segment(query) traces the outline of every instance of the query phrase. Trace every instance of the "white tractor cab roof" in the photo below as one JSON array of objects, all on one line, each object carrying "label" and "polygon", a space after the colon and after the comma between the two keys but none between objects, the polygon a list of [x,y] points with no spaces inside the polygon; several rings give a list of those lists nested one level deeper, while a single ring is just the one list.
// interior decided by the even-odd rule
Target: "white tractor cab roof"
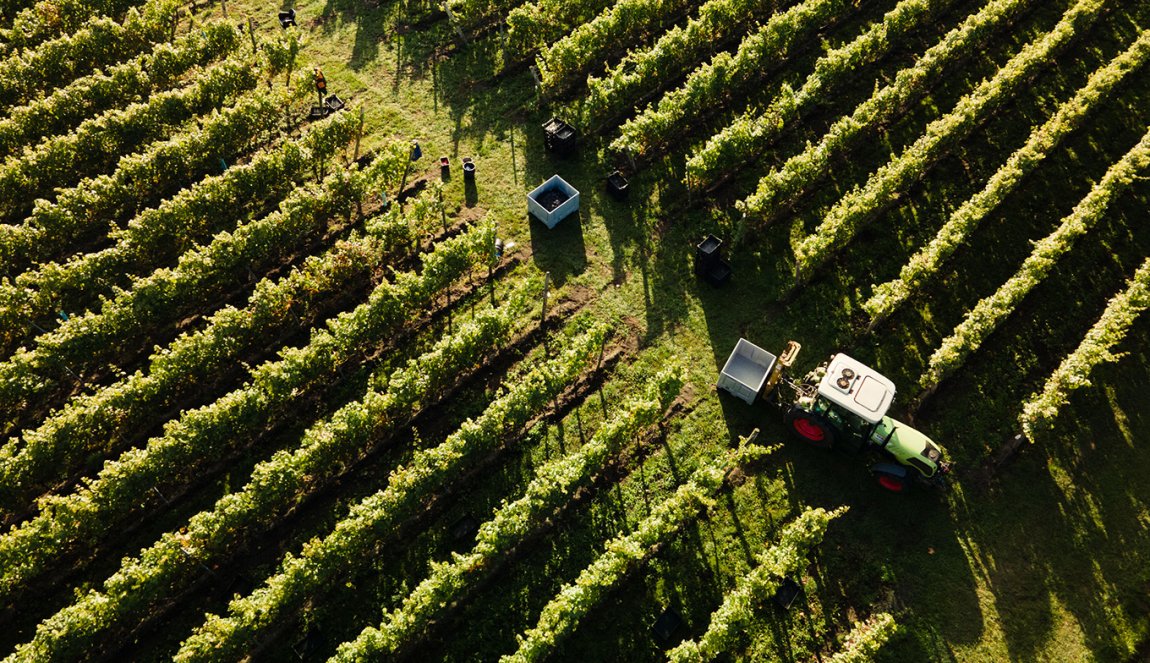
[{"label": "white tractor cab roof", "polygon": [[852,358],[845,354],[840,353],[832,357],[826,372],[818,385],[818,395],[844,410],[861,418],[870,424],[878,423],[883,417],[892,403],[896,391],[894,383],[873,369]]}]

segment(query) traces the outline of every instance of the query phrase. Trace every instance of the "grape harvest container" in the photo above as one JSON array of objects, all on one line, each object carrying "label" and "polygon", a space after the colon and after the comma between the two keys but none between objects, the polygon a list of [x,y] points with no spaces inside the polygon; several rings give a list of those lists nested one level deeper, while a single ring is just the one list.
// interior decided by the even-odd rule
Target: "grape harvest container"
[{"label": "grape harvest container", "polygon": [[776,356],[744,339],[740,339],[723,368],[716,386],[752,405],[763,387],[776,362]]},{"label": "grape harvest container", "polygon": [[541,221],[549,228],[553,228],[562,220],[579,210],[580,192],[558,175],[554,175],[540,186],[527,194],[528,209],[530,213]]}]

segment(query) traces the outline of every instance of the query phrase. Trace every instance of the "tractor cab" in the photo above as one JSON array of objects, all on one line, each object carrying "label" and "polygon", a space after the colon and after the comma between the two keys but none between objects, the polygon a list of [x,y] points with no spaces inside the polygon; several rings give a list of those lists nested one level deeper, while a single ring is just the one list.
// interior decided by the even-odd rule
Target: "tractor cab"
[{"label": "tractor cab", "polygon": [[890,380],[858,361],[844,354],[837,354],[806,377],[792,408],[817,416],[795,417],[791,425],[795,432],[808,441],[823,446],[843,445],[856,451],[864,448],[892,403],[896,388]]},{"label": "tractor cab", "polygon": [[886,415],[893,401],[896,390],[894,383],[870,367],[841,352],[807,375],[801,383],[794,385],[796,397],[787,410],[784,420],[796,436],[813,445],[828,448],[837,445],[856,451],[875,450],[884,458],[870,467],[884,488],[901,493],[914,480],[937,484],[949,467],[943,461],[941,449],[924,434]]}]

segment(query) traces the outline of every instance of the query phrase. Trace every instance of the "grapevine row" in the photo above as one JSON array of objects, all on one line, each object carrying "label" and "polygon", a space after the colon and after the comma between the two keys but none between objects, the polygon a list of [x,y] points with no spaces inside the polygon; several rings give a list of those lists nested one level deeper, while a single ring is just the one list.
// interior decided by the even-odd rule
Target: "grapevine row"
[{"label": "grapevine row", "polygon": [[705,115],[713,108],[726,106],[732,95],[738,95],[754,82],[761,79],[772,63],[778,63],[798,44],[815,30],[839,18],[854,5],[848,0],[805,0],[781,13],[774,15],[767,23],[741,41],[734,54],[727,52],[720,53],[708,63],[692,72],[684,83],[623,125],[620,136],[612,142],[611,149],[639,156],[645,156],[679,139],[692,120]]},{"label": "grapevine row", "polygon": [[1106,4],[1106,0],[1079,0],[1050,32],[1028,44],[998,70],[992,78],[985,80],[959,101],[951,112],[931,122],[922,135],[899,155],[872,173],[861,187],[857,186],[842,197],[825,216],[814,232],[799,241],[795,249],[795,278],[797,283],[806,282],[816,268],[823,264],[837,251],[849,243],[863,226],[904,191],[925,176],[928,170],[954,145],[963,140],[991,113],[1023,84],[1049,63],[1053,57],[1092,24]]},{"label": "grapevine row", "polygon": [[895,635],[899,627],[890,614],[886,613],[879,613],[864,621],[854,624],[849,632],[841,649],[828,659],[828,663],[870,663],[874,661],[879,651],[888,640]]},{"label": "grapevine row", "polygon": [[739,580],[735,588],[724,596],[723,602],[712,614],[706,631],[698,639],[685,641],[668,652],[667,659],[672,663],[687,663],[708,661],[732,649],[738,637],[745,633],[752,624],[762,600],[776,592],[784,578],[803,570],[808,553],[820,543],[831,521],[846,512],[847,508],[843,507],[829,512],[821,508],[807,509],[783,529],[779,541],[758,556],[756,567]]},{"label": "grapevine row", "polygon": [[8,28],[17,14],[21,11],[35,4],[37,0],[10,0],[0,6],[0,34],[2,34],[2,30]]},{"label": "grapevine row", "polygon": [[571,2],[567,0],[534,0],[518,6],[509,13],[507,19],[507,45],[510,52],[517,58],[521,58],[559,39],[570,30],[589,21],[610,4],[605,0],[582,0],[578,2]]},{"label": "grapevine row", "polygon": [[945,66],[968,56],[1033,0],[991,0],[924,53],[913,65],[898,72],[894,82],[880,89],[856,108],[852,114],[835,122],[817,145],[810,146],[803,152],[790,158],[782,167],[771,172],[759,181],[755,192],[737,204],[746,215],[771,219],[781,208],[794,202],[829,171],[832,159],[842,154],[868,131],[892,119],[939,78]]},{"label": "grapevine row", "polygon": [[[123,444],[162,419],[174,407],[191,394],[202,395],[208,387],[236,368],[241,359],[263,346],[311,324],[341,292],[380,266],[379,257],[385,254],[373,239],[354,238],[341,242],[321,256],[311,257],[300,267],[279,281],[265,280],[258,284],[246,308],[225,307],[208,319],[204,329],[177,338],[170,346],[152,355],[147,373],[139,371],[93,393],[76,396],[33,429],[23,434],[24,448],[17,447],[14,440],[0,452],[0,467],[4,473],[12,473],[20,456],[29,453],[27,449],[69,445],[108,451],[122,448]],[[4,486],[3,500],[13,514],[25,498],[15,496],[23,492],[32,497],[39,489],[15,481]]]},{"label": "grapevine row", "polygon": [[10,0],[0,6],[0,25],[4,28],[10,27],[12,21],[17,14],[22,10],[34,4],[37,0]]},{"label": "grapevine row", "polygon": [[[415,209],[405,215],[396,204],[378,217],[367,220],[372,234],[340,241],[321,256],[313,256],[280,280],[265,279],[256,285],[245,309],[225,307],[207,319],[203,328],[183,335],[151,356],[147,373],[138,371],[110,386],[72,398],[63,408],[46,418],[37,428],[23,434],[23,447],[14,441],[0,450],[0,473],[13,474],[19,458],[30,449],[66,446],[112,451],[163,417],[165,413],[193,393],[202,397],[210,386],[234,370],[240,360],[277,339],[302,330],[339,300],[357,283],[382,268],[390,258],[408,250],[411,240],[430,228],[429,218],[420,218]],[[15,512],[18,493],[33,495],[38,491],[15,479],[1,483],[0,500]],[[439,205],[427,208],[438,218]],[[426,193],[416,200],[416,206],[425,199]],[[433,202],[438,198],[433,190],[430,195]]]},{"label": "grapevine row", "polygon": [[53,495],[41,500],[41,513],[0,538],[0,595],[9,596],[24,589],[30,581],[42,576],[71,550],[93,548],[118,526],[155,502],[152,486],[171,492],[193,483],[206,467],[236,451],[267,428],[291,417],[291,403],[334,379],[339,368],[366,355],[428,306],[443,290],[490,257],[493,232],[486,227],[443,242],[424,256],[424,270],[418,275],[406,271],[376,287],[366,302],[330,321],[325,329],[314,330],[307,346],[282,350],[278,358],[253,369],[249,383],[206,406],[185,412],[179,419],[166,423],[163,434],[149,440],[144,448],[127,451],[118,460],[107,462],[96,478],[66,497]]},{"label": "grapevine row", "polygon": [[0,264],[17,273],[31,264],[58,257],[101,232],[122,224],[148,207],[153,206],[200,174],[218,170],[220,158],[229,160],[267,138],[283,119],[283,106],[278,95],[254,93],[240,98],[233,106],[214,112],[197,127],[181,132],[169,140],[154,143],[140,153],[121,157],[114,172],[86,178],[70,188],[58,190],[53,201],[38,200],[28,217],[19,225],[0,225]]},{"label": "grapevine row", "polygon": [[139,9],[139,5],[144,4],[142,12],[154,11],[155,6],[163,4],[163,0],[153,0],[146,4],[141,0],[39,0],[35,5],[20,12],[14,17],[12,26],[4,35],[11,48],[26,49],[53,37],[71,32],[79,28],[90,18],[106,16],[113,19],[120,19],[129,9]]},{"label": "grapevine row", "polygon": [[1039,241],[1016,273],[992,295],[981,300],[932,355],[919,384],[926,395],[932,393],[945,378],[962,365],[965,361],[1013,310],[1024,297],[1048,275],[1058,259],[1070,251],[1077,239],[1085,234],[1102,217],[1111,201],[1129,188],[1140,172],[1150,166],[1150,132],[1147,132],[1135,147],[1109,168],[1104,176],[1051,234]]},{"label": "grapevine row", "polygon": [[29,321],[61,307],[83,306],[113,283],[122,282],[129,275],[153,269],[224,228],[228,221],[289,189],[294,181],[329,159],[355,136],[357,122],[351,114],[340,113],[321,122],[296,142],[286,142],[273,151],[259,153],[247,163],[230,168],[222,174],[205,179],[162,203],[139,214],[124,228],[114,230],[110,235],[113,245],[100,251],[75,257],[63,264],[47,263],[0,285],[0,329],[6,350],[25,337]]},{"label": "grapevine row", "polygon": [[[36,349],[21,351],[0,367],[0,386],[19,385],[20,392],[0,391],[0,402],[14,406],[21,401],[31,402],[55,385],[59,368],[66,365],[71,376],[83,378],[119,356],[145,346],[150,331],[218,299],[233,287],[236,273],[248,268],[260,273],[314,238],[321,236],[341,217],[349,218],[369,193],[395,183],[403,166],[380,158],[364,173],[336,171],[320,185],[300,188],[281,204],[280,210],[258,221],[243,225],[233,233],[218,235],[209,246],[184,254],[175,269],[162,269],[134,283],[132,288],[105,302],[100,311],[72,319],[55,331],[39,336]],[[24,501],[40,493],[61,475],[66,476],[109,442],[103,438],[89,439],[99,446],[82,445],[82,438],[33,435],[8,441],[0,450],[0,510],[21,508]]]},{"label": "grapevine row", "polygon": [[[560,640],[575,630],[581,621],[616,585],[653,555],[657,549],[700,512],[700,508],[710,508],[730,471],[765,455],[774,449],[741,443],[739,449],[723,454],[694,472],[672,495],[654,507],[649,515],[640,522],[630,534],[620,536],[606,543],[604,552],[571,583],[565,586],[543,609],[537,624],[519,639],[519,648],[515,653],[501,658],[499,663],[526,663],[544,660],[554,651]],[[340,661],[356,661],[369,660],[364,654],[370,651],[371,641],[362,635],[359,640],[341,645],[336,657]]]},{"label": "grapevine row", "polygon": [[63,85],[99,67],[104,67],[132,58],[151,48],[153,44],[170,41],[180,4],[178,0],[162,0],[149,6],[144,13],[132,8],[121,22],[108,17],[91,18],[86,25],[72,33],[40,44],[34,48],[7,54],[0,62],[0,112],[25,103],[36,95]]},{"label": "grapevine row", "polygon": [[813,71],[797,92],[784,84],[779,94],[765,111],[749,110],[714,136],[687,160],[687,183],[694,188],[704,188],[713,184],[726,172],[731,172],[741,164],[751,160],[764,150],[785,128],[815,103],[833,93],[836,87],[856,76],[858,70],[881,59],[895,46],[897,41],[946,9],[954,0],[901,0],[883,19],[852,41],[828,52],[817,60]]},{"label": "grapevine row", "polygon": [[408,464],[391,472],[386,488],[355,505],[327,536],[308,545],[299,556],[287,555],[278,571],[251,595],[231,602],[228,617],[210,617],[183,645],[176,656],[177,661],[222,660],[238,657],[272,627],[321,593],[337,578],[345,578],[347,569],[363,559],[383,535],[413,515],[425,500],[443,489],[447,482],[465,474],[471,463],[489,453],[541,414],[552,400],[583,372],[591,356],[607,341],[607,327],[599,325],[575,338],[558,358],[530,370],[526,376],[506,381],[506,389],[480,416],[470,419],[438,446],[418,451]]},{"label": "grapevine row", "polygon": [[576,83],[603,60],[605,54],[616,51],[665,26],[687,10],[691,4],[685,0],[621,0],[591,20],[578,26],[568,35],[544,48],[537,58],[543,92],[553,94]]},{"label": "grapevine row", "polygon": [[428,628],[439,616],[445,606],[456,602],[488,575],[526,539],[544,529],[556,512],[569,503],[572,495],[588,484],[610,458],[632,441],[644,429],[654,424],[681,388],[682,378],[677,372],[669,371],[657,376],[643,397],[632,399],[603,424],[589,442],[572,455],[554,460],[540,467],[522,497],[499,508],[490,521],[481,526],[473,550],[465,555],[456,555],[449,563],[433,564],[431,575],[420,583],[395,611],[385,614],[381,627],[367,627],[354,643],[356,659],[376,659],[394,656]]},{"label": "grapevine row", "polygon": [[685,25],[674,27],[659,38],[653,46],[630,54],[600,78],[588,77],[588,88],[580,112],[584,124],[589,127],[596,127],[628,112],[641,101],[643,95],[652,93],[660,86],[687,72],[692,65],[709,54],[715,45],[735,36],[753,19],[767,14],[776,4],[768,0],[708,0]]},{"label": "grapevine row", "polygon": [[445,7],[451,22],[460,31],[473,32],[496,18],[510,11],[519,3],[515,0],[446,0]]},{"label": "grapevine row", "polygon": [[229,24],[213,23],[200,30],[189,32],[175,42],[159,44],[149,53],[123,64],[78,79],[46,96],[14,109],[0,121],[0,157],[9,155],[26,145],[45,137],[67,132],[87,118],[114,107],[126,105],[137,98],[147,98],[153,91],[170,88],[187,72],[197,66],[203,66],[235,50],[239,42],[239,32]]},{"label": "grapevine row", "polygon": [[1111,351],[1125,336],[1129,328],[1140,313],[1150,306],[1150,258],[1137,271],[1125,290],[1111,299],[1102,315],[1087,333],[1077,348],[1061,361],[1059,366],[1047,379],[1041,392],[1033,394],[1024,404],[1019,421],[1026,436],[1033,441],[1036,432],[1050,429],[1060,409],[1068,403],[1070,391],[1090,385],[1089,375],[1096,365],[1117,360],[1122,356]]},{"label": "grapevine row", "polygon": [[33,199],[50,194],[55,187],[70,185],[81,178],[113,166],[123,153],[134,151],[138,146],[154,140],[167,139],[185,123],[199,115],[221,106],[244,92],[254,89],[259,82],[258,74],[247,62],[232,60],[212,67],[186,87],[155,95],[143,102],[108,112],[85,121],[72,132],[54,137],[17,156],[9,157],[0,168],[0,199],[5,201],[8,214],[25,211]]},{"label": "grapevine row", "polygon": [[1109,97],[1119,83],[1144,66],[1150,58],[1150,31],[1143,31],[1135,42],[1123,53],[1092,75],[1086,85],[1077,92],[1073,98],[1063,103],[1049,120],[1031,133],[1025,145],[1011,155],[1007,161],[990,179],[985,187],[956,210],[931,241],[908,260],[901,270],[898,278],[875,287],[873,294],[862,306],[871,317],[872,328],[886,319],[904,302],[936,275],[944,262],[971,236],[983,219],[995,209],[1061,142],[1067,135],[1082,126],[1089,114]]},{"label": "grapevine row", "polygon": [[279,211],[238,226],[231,232],[220,233],[209,243],[181,254],[175,267],[158,270],[133,282],[130,288],[102,300],[100,308],[66,320],[56,329],[39,335],[33,348],[22,348],[0,366],[0,404],[17,410],[19,402],[29,403],[66,373],[75,379],[96,369],[102,362],[124,354],[137,347],[144,334],[213,301],[233,288],[237,275],[281,262],[302,247],[325,233],[336,214],[350,215],[355,203],[366,195],[371,178],[393,183],[398,180],[396,160],[381,159],[368,177],[352,177],[340,169],[323,184],[297,188],[282,203]]},{"label": "grapevine row", "polygon": [[[243,539],[274,526],[299,500],[296,488],[308,492],[315,489],[310,475],[325,477],[339,474],[345,466],[339,459],[355,458],[372,439],[370,434],[379,420],[391,398],[402,401],[409,395],[415,399],[406,403],[408,407],[433,394],[423,390],[429,381],[420,371],[429,367],[414,367],[387,390],[392,397],[373,391],[365,401],[345,407],[336,416],[314,428],[295,452],[281,451],[260,466],[242,491],[221,498],[212,511],[195,515],[182,533],[169,533],[137,558],[129,560],[104,584],[103,591],[93,591],[41,624],[33,641],[19,648],[12,659],[34,658],[49,652],[60,657],[81,653],[99,633],[131,626],[175,590],[188,585],[199,575],[198,563],[224,561],[233,554]],[[536,368],[510,388],[510,392],[489,405],[488,412],[496,411],[497,420],[486,417],[465,423],[460,434],[469,436],[494,435],[501,439],[505,432],[522,424],[519,415],[531,416],[580,373],[603,338],[602,330],[580,336],[562,356]],[[416,459],[434,459],[434,467],[420,466],[416,460],[392,473],[388,489],[358,504],[341,524],[360,522],[371,515],[388,519],[401,517],[404,506],[415,507],[402,498],[421,501],[418,483],[408,483],[419,471],[435,474],[447,459],[433,451],[418,452]],[[435,359],[436,377],[453,381],[459,368],[470,366],[490,351],[492,338],[483,328],[461,327],[461,334],[476,337],[457,348],[459,355],[449,352]],[[394,508],[381,515],[375,509],[382,495],[401,498]],[[374,538],[379,530],[359,533]]]}]

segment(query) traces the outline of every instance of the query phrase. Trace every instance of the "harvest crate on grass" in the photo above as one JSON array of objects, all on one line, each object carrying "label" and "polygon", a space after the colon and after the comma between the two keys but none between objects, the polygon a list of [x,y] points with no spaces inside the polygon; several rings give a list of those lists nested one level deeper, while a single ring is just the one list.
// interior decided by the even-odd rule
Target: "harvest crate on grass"
[{"label": "harvest crate on grass", "polygon": [[722,370],[717,384],[718,388],[725,390],[749,404],[753,404],[775,364],[776,356],[744,339],[740,338]]},{"label": "harvest crate on grass", "polygon": [[556,174],[527,195],[529,212],[544,223],[548,228],[552,228],[562,220],[579,209],[580,192]]}]

